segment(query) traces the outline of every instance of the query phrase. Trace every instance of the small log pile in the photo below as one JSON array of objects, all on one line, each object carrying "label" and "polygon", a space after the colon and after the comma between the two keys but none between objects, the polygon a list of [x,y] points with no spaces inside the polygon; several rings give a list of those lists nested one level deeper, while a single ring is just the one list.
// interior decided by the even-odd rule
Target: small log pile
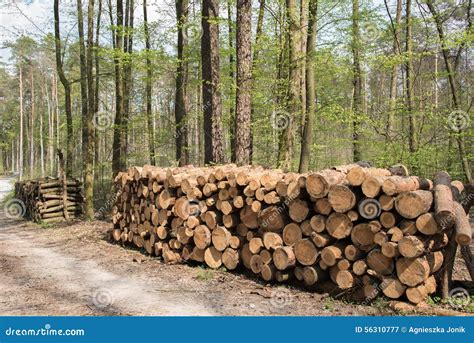
[{"label": "small log pile", "polygon": [[457,244],[468,245],[471,240],[471,230],[467,217],[453,197],[452,189],[462,193],[462,182],[452,181],[447,173],[437,173],[433,182],[427,179],[406,175],[406,168],[379,169],[361,163],[341,166],[306,174],[286,173],[281,170],[267,170],[260,167],[231,165],[197,168],[190,166],[176,168],[134,167],[117,175],[115,182],[120,193],[113,211],[113,240],[145,249],[148,254],[162,257],[165,263],[193,261],[204,263],[211,268],[224,267],[229,270],[246,268],[267,281],[283,282],[300,281],[309,287],[324,281],[333,282],[338,288],[362,295],[364,299],[372,299],[381,294],[393,299],[405,297],[413,303],[420,303],[437,290],[440,281],[437,274],[446,262],[445,251],[452,238]]},{"label": "small log pile", "polygon": [[68,179],[65,184],[62,179],[54,178],[45,178],[43,179],[22,181],[15,184],[15,197],[24,204],[24,217],[36,222],[41,222],[50,223],[79,217],[82,213],[83,196],[81,187],[82,183],[74,179]]}]

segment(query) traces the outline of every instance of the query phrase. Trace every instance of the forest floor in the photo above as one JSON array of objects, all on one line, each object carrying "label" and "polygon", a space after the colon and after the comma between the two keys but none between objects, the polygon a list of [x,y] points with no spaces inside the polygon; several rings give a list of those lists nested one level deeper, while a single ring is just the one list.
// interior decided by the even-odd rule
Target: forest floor
[{"label": "forest floor", "polygon": [[[243,315],[310,315],[323,316],[346,315],[392,315],[412,313],[422,315],[463,315],[469,313],[452,309],[448,304],[419,307],[414,312],[396,311],[386,300],[377,300],[371,304],[356,304],[342,300],[335,300],[326,293],[309,292],[304,289],[265,284],[250,275],[209,270],[199,266],[181,265],[166,265],[156,258],[147,256],[136,250],[126,249],[108,240],[108,231],[112,228],[112,224],[100,221],[56,225],[55,227],[45,227],[21,220],[8,219],[0,208],[0,315],[61,315],[76,316],[115,315],[158,315],[177,316],[224,315],[228,316]],[[467,272],[460,261],[457,261],[454,274],[456,280],[470,280]],[[11,188],[10,180],[0,179],[0,200]]]}]

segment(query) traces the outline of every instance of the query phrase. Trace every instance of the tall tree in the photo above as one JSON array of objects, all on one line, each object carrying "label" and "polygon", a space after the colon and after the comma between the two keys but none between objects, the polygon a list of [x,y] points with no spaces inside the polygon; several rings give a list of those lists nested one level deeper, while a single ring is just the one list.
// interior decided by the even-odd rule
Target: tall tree
[{"label": "tall tree", "polygon": [[64,89],[64,111],[66,115],[66,175],[70,176],[72,173],[72,156],[74,152],[73,139],[72,113],[71,100],[71,85],[64,72],[61,48],[61,38],[59,18],[59,0],[54,0],[54,28],[56,64],[56,68],[59,78]]},{"label": "tall tree", "polygon": [[29,176],[30,178],[34,178],[35,156],[35,141],[34,137],[35,119],[35,101],[36,101],[35,97],[34,72],[35,72],[34,68],[33,61],[30,61],[30,96],[31,94],[30,107],[31,112],[30,119],[30,152],[29,169],[30,167]]},{"label": "tall tree", "polygon": [[[389,141],[393,138],[394,120],[394,113],[396,109],[397,90],[398,76],[399,67],[398,63],[394,63],[391,70],[390,79],[389,107],[385,136],[386,140]],[[392,53],[396,59],[400,55],[401,51],[400,46],[400,37],[399,39],[400,31],[401,18],[403,3],[402,5],[402,0],[397,0],[395,22],[393,22],[388,5],[388,0],[384,0],[385,5],[387,13],[390,19],[393,36]]]},{"label": "tall tree", "polygon": [[360,134],[360,119],[363,109],[362,79],[361,60],[360,51],[361,47],[360,32],[360,17],[359,0],[352,0],[352,40],[351,45],[353,57],[353,103],[352,107],[354,119],[353,120],[353,161],[356,162],[361,160]]},{"label": "tall tree", "polygon": [[19,96],[20,118],[20,131],[18,145],[18,168],[19,174],[18,178],[20,182],[23,178],[23,169],[24,165],[23,160],[24,156],[23,155],[24,124],[23,120],[24,116],[24,112],[23,103],[24,102],[23,95],[23,68],[21,64],[19,66]]},{"label": "tall tree", "polygon": [[122,108],[123,113],[122,116],[121,151],[122,163],[122,168],[125,168],[127,163],[128,149],[128,130],[130,117],[131,92],[133,79],[132,78],[133,54],[132,56],[133,46],[134,13],[134,0],[126,0],[125,13],[125,24],[123,28],[123,52],[121,52],[123,57],[122,62],[123,71],[122,86],[123,101]]},{"label": "tall tree", "polygon": [[[435,23],[441,45],[441,49],[449,84],[449,87],[452,99],[454,110],[460,110],[461,108],[456,85],[456,66],[453,71],[449,58],[450,54],[449,49],[446,43],[446,39],[442,22],[440,17],[434,5],[432,0],[427,0],[426,2],[433,18]],[[469,161],[467,157],[465,144],[462,133],[462,128],[458,128],[456,139],[464,173],[468,182],[472,183],[472,174]],[[472,25],[470,20],[471,2],[469,0],[467,15],[468,21],[468,25],[466,31],[467,35],[471,29]],[[463,46],[461,45],[456,56],[455,62],[456,62]]]},{"label": "tall tree", "polygon": [[145,84],[146,92],[146,114],[148,130],[149,154],[150,165],[156,165],[155,138],[152,111],[152,78],[153,76],[151,60],[151,48],[149,26],[148,22],[147,5],[147,0],[143,0],[143,14],[144,26],[145,42],[146,64],[146,86]]},{"label": "tall tree", "polygon": [[406,23],[405,32],[405,48],[406,58],[405,67],[406,83],[405,87],[406,95],[406,105],[408,114],[409,122],[409,130],[408,134],[409,146],[409,151],[412,153],[416,152],[417,149],[416,144],[416,133],[414,113],[413,98],[414,85],[413,80],[413,67],[412,63],[413,55],[412,26],[412,17],[411,13],[412,1],[410,0],[406,0],[405,19]]},{"label": "tall tree", "polygon": [[[228,35],[229,61],[229,92],[231,99],[235,99],[235,61],[234,54],[235,50],[234,43],[234,22],[232,16],[232,6],[233,0],[227,0],[227,13]],[[235,164],[236,158],[236,148],[235,150],[236,135],[235,128],[236,130],[235,119],[235,107],[231,105],[229,108],[229,119],[232,124],[230,125],[231,147],[231,162]]]},{"label": "tall tree", "polygon": [[251,26],[251,0],[237,0],[237,86],[236,101],[235,130],[236,144],[235,142],[236,159],[236,163],[240,165],[249,164],[250,160],[251,126],[251,95],[252,75],[251,36],[252,31]]},{"label": "tall tree", "polygon": [[300,49],[299,38],[299,22],[297,12],[296,0],[286,0],[287,21],[288,31],[289,67],[288,89],[287,96],[287,107],[288,111],[283,118],[276,118],[284,123],[280,137],[278,156],[278,165],[283,168],[290,169],[294,147],[294,116],[299,113],[299,73],[298,58]]},{"label": "tall tree", "polygon": [[[95,77],[94,96],[94,116],[97,116],[99,111],[99,100],[100,88],[99,90],[100,82],[100,60],[99,56],[100,38],[101,18],[102,12],[102,0],[98,0],[98,6],[96,30],[94,49],[95,65],[95,72],[94,79]],[[94,154],[95,176],[98,170],[97,166],[99,162],[99,130],[95,127],[94,138]]]},{"label": "tall tree", "polygon": [[219,69],[220,65],[219,42],[219,26],[217,21],[219,17],[219,0],[203,0],[202,7],[202,24],[201,51],[203,90],[203,98],[204,126],[204,149],[205,153],[204,160],[205,164],[214,163],[224,163],[224,156],[222,126],[221,122],[222,112],[221,95],[219,87],[220,77]]},{"label": "tall tree", "polygon": [[306,101],[306,108],[305,121],[303,131],[301,150],[299,169],[299,173],[305,173],[308,171],[310,163],[311,149],[313,137],[313,124],[316,107],[316,100],[314,63],[317,39],[317,22],[318,0],[310,0],[309,5],[309,18],[306,49],[306,63],[305,67],[306,75],[305,79]]},{"label": "tall tree", "polygon": [[[123,139],[122,140],[123,126],[123,112],[122,108],[123,103],[122,82],[122,69],[121,56],[123,49],[123,0],[116,0],[116,25],[112,27],[114,54],[115,93],[115,109],[114,132],[112,152],[112,166],[113,176],[114,176],[125,167],[124,159],[121,146]],[[110,1],[109,3],[109,11],[111,19],[113,23],[112,12],[112,6]]]},{"label": "tall tree", "polygon": [[175,116],[176,132],[175,136],[176,144],[176,159],[181,167],[182,166],[188,164],[189,158],[188,138],[187,109],[187,91],[188,69],[188,63],[186,54],[187,36],[188,6],[189,8],[188,0],[176,0],[177,25],[178,29],[177,46],[178,59],[177,63],[176,78],[175,105]]},{"label": "tall tree", "polygon": [[[257,21],[255,41],[254,42],[254,48],[252,62],[252,80],[255,80],[256,72],[256,66],[259,59],[260,48],[259,44],[262,36],[263,30],[263,22],[265,10],[265,4],[266,4],[265,0],[259,0],[259,8]],[[250,148],[250,163],[252,163],[253,157],[253,131],[251,127]],[[251,99],[251,122],[254,117],[254,113],[255,109],[253,102],[253,96]],[[252,82],[252,93],[256,92],[256,82]]]}]

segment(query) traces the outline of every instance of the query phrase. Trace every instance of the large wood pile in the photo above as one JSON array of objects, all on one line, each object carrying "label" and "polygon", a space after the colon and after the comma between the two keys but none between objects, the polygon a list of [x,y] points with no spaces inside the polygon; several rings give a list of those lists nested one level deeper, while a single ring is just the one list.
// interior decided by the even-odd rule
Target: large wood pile
[{"label": "large wood pile", "polygon": [[412,176],[403,176],[405,169],[379,169],[357,164],[352,164],[306,174],[286,173],[281,170],[268,170],[258,167],[227,165],[216,167],[195,168],[191,166],[177,168],[133,167],[117,176],[115,181],[120,193],[113,212],[114,229],[112,233],[114,239],[144,249],[150,254],[161,256],[166,263],[193,261],[204,263],[213,268],[224,267],[229,270],[247,268],[267,281],[286,282],[297,279],[309,286],[328,280],[344,290],[355,289],[366,298],[372,299],[381,293],[392,299],[404,297],[414,303],[419,303],[436,290],[438,283],[436,273],[443,269],[445,250],[451,239],[464,246],[471,242],[471,229],[466,215],[456,200],[463,187],[462,182],[452,181],[447,173],[438,173],[433,181]]},{"label": "large wood pile", "polygon": [[60,221],[66,219],[72,219],[78,217],[82,214],[82,208],[83,200],[81,184],[78,180],[72,179],[68,179],[64,188],[64,183],[62,179],[52,178],[47,178],[43,179],[22,181],[15,184],[15,197],[23,202],[25,206],[24,216],[28,219],[39,222],[45,222],[47,223]]}]

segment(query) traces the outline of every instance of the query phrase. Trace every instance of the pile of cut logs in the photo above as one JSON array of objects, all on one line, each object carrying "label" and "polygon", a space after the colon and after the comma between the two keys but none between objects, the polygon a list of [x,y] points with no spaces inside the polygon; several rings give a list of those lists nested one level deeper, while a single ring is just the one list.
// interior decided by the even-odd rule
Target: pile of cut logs
[{"label": "pile of cut logs", "polygon": [[74,179],[68,179],[64,185],[63,179],[51,178],[21,181],[15,184],[15,197],[24,203],[24,209],[23,213],[25,218],[38,222],[45,222],[47,223],[60,221],[66,219],[72,219],[78,217],[82,214],[82,210],[83,198],[81,188],[82,183]]},{"label": "pile of cut logs", "polygon": [[405,167],[387,169],[373,168],[362,162],[305,174],[289,173],[250,166],[240,167],[233,165],[197,168],[190,166],[176,168],[134,167],[118,174],[115,180],[120,195],[113,210],[113,239],[145,250],[150,254],[162,257],[167,264],[188,261],[204,262],[211,268],[224,267],[229,270],[245,267],[267,281],[288,282],[296,279],[309,286],[328,281],[343,290],[353,290],[371,300],[381,293],[392,299],[405,297],[413,303],[420,303],[443,283],[444,273],[452,262],[444,257],[449,246],[470,245],[471,231],[466,213],[458,201],[464,184],[452,180],[446,172],[437,173],[433,181],[408,175]]}]

